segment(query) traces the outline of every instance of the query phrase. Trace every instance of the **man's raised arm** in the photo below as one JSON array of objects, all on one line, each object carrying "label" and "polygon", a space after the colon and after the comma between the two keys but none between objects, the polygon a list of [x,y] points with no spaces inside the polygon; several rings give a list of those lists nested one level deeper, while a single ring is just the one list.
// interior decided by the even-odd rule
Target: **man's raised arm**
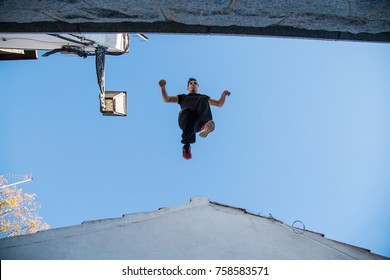
[{"label": "man's raised arm", "polygon": [[230,91],[226,90],[224,91],[223,91],[219,100],[217,100],[210,98],[209,100],[209,104],[215,106],[219,107],[223,107],[223,106],[225,102],[226,96],[230,96]]},{"label": "man's raised arm", "polygon": [[163,79],[159,81],[159,85],[161,89],[162,97],[163,101],[165,102],[174,103],[178,103],[178,97],[176,96],[168,96],[166,89],[166,81]]}]

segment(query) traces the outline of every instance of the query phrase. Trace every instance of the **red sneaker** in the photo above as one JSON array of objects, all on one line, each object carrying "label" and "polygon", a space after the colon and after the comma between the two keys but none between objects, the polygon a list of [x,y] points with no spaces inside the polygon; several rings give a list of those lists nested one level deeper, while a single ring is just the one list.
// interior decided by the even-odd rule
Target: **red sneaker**
[{"label": "red sneaker", "polygon": [[191,149],[191,148],[190,144],[185,144],[182,149],[183,151],[183,158],[188,160],[192,158]]},{"label": "red sneaker", "polygon": [[208,134],[212,132],[215,128],[215,124],[213,120],[211,120],[209,121],[202,126],[200,131],[199,136],[204,138],[208,136]]}]

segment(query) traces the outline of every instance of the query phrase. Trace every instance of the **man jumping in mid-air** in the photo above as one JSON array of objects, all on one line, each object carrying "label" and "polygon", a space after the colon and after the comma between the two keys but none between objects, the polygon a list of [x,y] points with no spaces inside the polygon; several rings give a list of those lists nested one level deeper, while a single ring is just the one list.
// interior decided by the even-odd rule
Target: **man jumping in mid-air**
[{"label": "man jumping in mid-air", "polygon": [[162,97],[165,102],[177,103],[181,106],[181,110],[179,114],[179,125],[182,131],[182,138],[181,142],[184,144],[183,149],[183,157],[186,159],[191,159],[192,157],[190,144],[195,143],[196,139],[196,133],[199,132],[199,136],[204,138],[211,132],[214,130],[215,126],[211,112],[210,105],[221,107],[224,105],[226,96],[231,95],[228,90],[223,91],[219,100],[212,99],[209,96],[198,93],[199,89],[199,85],[194,77],[188,80],[187,86],[188,94],[180,94],[176,96],[168,96],[166,89],[166,80],[160,80],[159,83],[161,89]]}]

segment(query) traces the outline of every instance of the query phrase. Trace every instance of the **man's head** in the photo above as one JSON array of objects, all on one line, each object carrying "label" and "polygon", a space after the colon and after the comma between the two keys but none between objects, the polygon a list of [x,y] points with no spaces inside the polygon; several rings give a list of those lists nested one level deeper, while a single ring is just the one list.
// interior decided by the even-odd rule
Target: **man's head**
[{"label": "man's head", "polygon": [[189,78],[187,85],[188,92],[191,93],[197,93],[199,89],[199,85],[196,79],[194,78]]}]

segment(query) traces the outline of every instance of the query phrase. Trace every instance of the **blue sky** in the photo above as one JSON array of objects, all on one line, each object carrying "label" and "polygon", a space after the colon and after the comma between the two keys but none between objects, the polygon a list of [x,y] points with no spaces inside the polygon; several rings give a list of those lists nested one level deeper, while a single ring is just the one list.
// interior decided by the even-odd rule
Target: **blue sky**
[{"label": "blue sky", "polygon": [[[99,110],[98,88],[93,56],[86,59],[55,54],[46,58],[40,56],[37,61],[0,61],[0,76],[2,82],[0,120],[1,141],[0,150],[0,173],[33,174],[34,181],[22,186],[24,191],[38,194],[37,200],[42,206],[39,213],[52,228],[79,225],[82,221],[116,217],[126,214],[188,203],[191,196],[204,196],[213,201],[243,208],[266,216],[270,215],[290,225],[296,220],[301,220],[307,229],[322,233],[328,238],[369,249],[373,252],[390,257],[390,44],[254,37],[167,35],[147,34],[151,39],[146,43],[136,36],[131,36],[130,54],[106,58],[106,90],[125,90],[128,94],[128,117],[103,117]],[[223,108],[212,107],[216,130],[205,139],[199,139],[192,147],[193,158],[187,162],[181,156],[180,130],[177,124],[178,104],[163,103],[158,83],[161,78],[167,79],[167,90],[170,95],[185,93],[188,77],[197,77],[202,92],[217,100],[224,89],[232,91]]]}]

